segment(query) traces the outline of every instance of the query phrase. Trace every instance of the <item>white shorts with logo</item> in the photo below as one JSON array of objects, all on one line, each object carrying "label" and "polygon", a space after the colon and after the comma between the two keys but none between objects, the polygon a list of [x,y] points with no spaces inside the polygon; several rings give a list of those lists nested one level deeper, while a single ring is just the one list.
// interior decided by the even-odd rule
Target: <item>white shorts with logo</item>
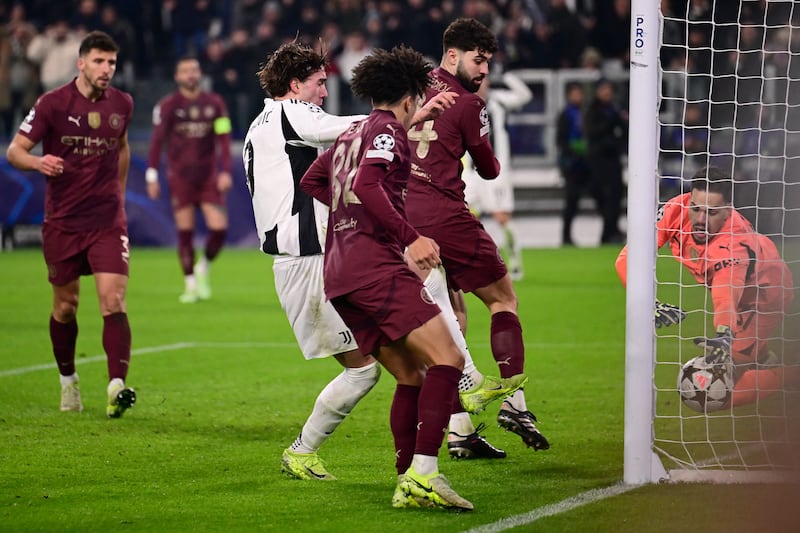
[{"label": "white shorts with logo", "polygon": [[323,282],[323,270],[324,256],[320,255],[297,257],[276,257],[273,267],[275,286],[280,303],[286,314],[305,359],[322,358],[354,350],[358,348],[352,334],[332,305],[325,297]]},{"label": "white shorts with logo", "polygon": [[492,180],[486,180],[480,177],[475,170],[469,157],[465,156],[465,166],[462,176],[465,186],[465,199],[472,212],[478,215],[490,215],[496,212],[503,212],[512,213],[514,209],[514,196],[513,185],[510,178],[503,172],[496,178]]}]

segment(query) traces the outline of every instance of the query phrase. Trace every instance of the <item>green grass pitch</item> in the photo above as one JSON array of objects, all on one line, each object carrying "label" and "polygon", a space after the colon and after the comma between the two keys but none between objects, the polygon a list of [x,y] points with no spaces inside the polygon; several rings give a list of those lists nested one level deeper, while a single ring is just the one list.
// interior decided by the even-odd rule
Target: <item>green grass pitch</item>
[{"label": "green grass pitch", "polygon": [[[319,452],[339,481],[324,483],[291,480],[280,473],[280,455],[297,434],[318,392],[340,369],[333,360],[304,362],[274,293],[270,259],[254,251],[226,249],[212,268],[214,300],[193,305],[178,304],[182,283],[174,250],[133,249],[128,302],[134,350],[128,382],[138,391],[138,404],[120,420],[107,420],[104,413],[106,370],[101,342],[101,325],[92,278],[83,278],[79,317],[78,361],[85,411],[80,414],[58,412],[59,387],[46,332],[52,297],[40,251],[20,250],[0,256],[0,531],[237,531],[458,532],[487,526],[483,531],[499,531],[518,524],[516,531],[797,531],[797,487],[733,486],[647,486],[572,508],[577,495],[618,485],[623,475],[624,291],[614,274],[615,247],[525,251],[525,279],[516,284],[526,344],[529,406],[552,445],[550,451],[534,453],[495,425],[496,407],[474,418],[490,426],[484,435],[510,455],[498,461],[450,461],[443,447],[439,465],[457,490],[475,504],[475,512],[458,514],[439,510],[394,510],[389,504],[395,481],[393,446],[387,420],[394,382],[388,372]],[[470,296],[468,342],[476,362],[485,373],[498,373],[488,346],[488,313]]]}]

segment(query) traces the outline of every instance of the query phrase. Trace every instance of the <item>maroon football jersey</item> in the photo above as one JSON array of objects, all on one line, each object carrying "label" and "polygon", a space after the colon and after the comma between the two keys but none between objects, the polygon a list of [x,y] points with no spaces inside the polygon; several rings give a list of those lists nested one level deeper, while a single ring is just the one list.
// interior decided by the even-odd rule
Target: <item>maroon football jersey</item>
[{"label": "maroon football jersey", "polygon": [[484,101],[476,94],[470,92],[451,74],[440,67],[431,71],[432,83],[426,92],[428,100],[440,92],[451,91],[459,94],[454,105],[442,113],[440,117],[414,126],[408,133],[409,144],[412,158],[411,178],[408,185],[407,211],[409,220],[415,227],[433,224],[447,217],[447,210],[442,208],[443,203],[457,202],[464,205],[464,183],[461,177],[463,167],[461,160],[468,147],[479,145],[487,139],[490,131],[489,118]]},{"label": "maroon football jersey", "polygon": [[133,104],[131,95],[110,86],[97,101],[93,102],[81,95],[74,81],[41,96],[20,126],[19,133],[35,143],[42,142],[43,153],[64,158],[64,169],[62,175],[46,178],[45,209],[45,221],[69,232],[111,227],[116,224],[125,224],[124,202],[119,179],[119,154],[120,140],[125,134],[131,119]]},{"label": "maroon football jersey", "polygon": [[[390,111],[373,110],[368,118],[353,124],[309,170],[306,176],[316,175],[322,181],[326,181],[325,175],[330,176],[330,212],[327,230],[324,273],[326,295],[330,298],[348,293],[391,275],[399,266],[404,268],[403,248],[419,236],[405,219],[404,200],[411,165],[407,138],[404,128]],[[364,190],[364,200],[357,195]]]},{"label": "maroon football jersey", "polygon": [[[167,148],[167,171],[169,180],[180,179],[199,181],[214,178],[220,170],[231,172],[230,137],[227,133],[219,136],[222,140],[217,148],[217,135],[214,129],[214,123],[217,119],[229,116],[224,102],[219,95],[209,92],[202,92],[194,99],[187,98],[177,90],[162,99],[153,110],[154,129],[149,152],[148,167],[158,169],[162,146],[166,140]],[[220,167],[217,166],[217,154],[220,158]]]}]

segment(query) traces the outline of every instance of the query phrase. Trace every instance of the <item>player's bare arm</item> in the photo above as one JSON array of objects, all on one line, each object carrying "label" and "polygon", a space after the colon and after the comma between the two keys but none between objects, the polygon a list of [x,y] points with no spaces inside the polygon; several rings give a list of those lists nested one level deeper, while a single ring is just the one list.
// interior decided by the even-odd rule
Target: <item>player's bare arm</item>
[{"label": "player's bare arm", "polygon": [[423,106],[419,108],[412,119],[411,126],[430,120],[437,118],[447,109],[454,105],[458,94],[453,92],[441,92],[433,97]]},{"label": "player's bare arm", "polygon": [[30,153],[35,145],[32,141],[23,135],[17,134],[12,141],[7,150],[7,159],[14,167],[20,170],[32,170],[37,171],[49,177],[54,177],[63,174],[64,168],[64,159],[50,154],[46,154],[42,156],[37,156]]},{"label": "player's bare arm", "polygon": [[153,200],[159,199],[160,195],[160,185],[158,181],[153,182],[146,182],[146,186],[148,197]]},{"label": "player's bare arm", "polygon": [[223,171],[218,174],[217,181],[217,188],[221,193],[225,193],[229,191],[232,187],[232,179],[231,172]]}]

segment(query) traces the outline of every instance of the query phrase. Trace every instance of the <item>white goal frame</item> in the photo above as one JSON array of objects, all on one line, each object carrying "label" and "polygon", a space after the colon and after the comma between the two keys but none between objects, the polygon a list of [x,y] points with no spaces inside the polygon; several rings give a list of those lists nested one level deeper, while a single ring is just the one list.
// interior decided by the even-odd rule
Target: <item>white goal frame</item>
[{"label": "white goal frame", "polygon": [[714,469],[686,463],[686,468],[667,469],[662,459],[670,456],[657,453],[655,427],[657,390],[655,380],[657,359],[654,311],[657,283],[656,279],[657,243],[655,223],[659,200],[659,112],[661,85],[660,51],[663,27],[658,0],[631,0],[630,80],[629,114],[630,118],[627,230],[628,259],[627,268],[625,359],[624,462],[623,482],[630,485],[666,482],[751,483],[782,482],[800,482],[797,472],[761,470]]},{"label": "white goal frame", "polygon": [[658,120],[660,17],[658,0],[632,0],[631,12],[630,85],[629,111],[630,121],[628,197],[627,216],[627,240],[628,248],[626,305],[624,441],[624,470],[623,481],[627,484],[641,484],[658,482],[669,477],[654,449],[653,419],[655,403],[655,391],[653,380],[656,358],[654,331],[654,318],[656,250],[655,218],[657,214],[658,138],[657,128]]}]

